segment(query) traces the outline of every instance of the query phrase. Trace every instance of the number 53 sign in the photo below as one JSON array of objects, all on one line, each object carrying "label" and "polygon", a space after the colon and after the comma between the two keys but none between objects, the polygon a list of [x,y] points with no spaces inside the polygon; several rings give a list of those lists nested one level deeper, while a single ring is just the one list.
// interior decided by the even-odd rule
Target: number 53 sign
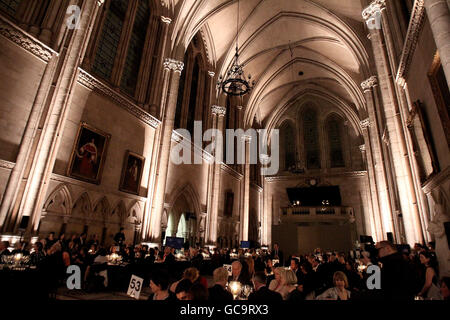
[{"label": "number 53 sign", "polygon": [[138,300],[141,292],[144,279],[141,278],[134,275],[132,275],[128,289],[127,294],[129,296]]}]

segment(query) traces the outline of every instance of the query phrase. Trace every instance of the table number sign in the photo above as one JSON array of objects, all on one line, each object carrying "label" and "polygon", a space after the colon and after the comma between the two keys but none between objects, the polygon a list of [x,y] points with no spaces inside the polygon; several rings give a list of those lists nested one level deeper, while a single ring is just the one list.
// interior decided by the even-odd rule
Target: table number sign
[{"label": "table number sign", "polygon": [[228,275],[231,276],[232,276],[232,265],[228,264],[224,264],[223,267],[228,271]]},{"label": "table number sign", "polygon": [[141,278],[134,275],[132,275],[127,293],[127,295],[138,300],[142,289],[144,279]]}]

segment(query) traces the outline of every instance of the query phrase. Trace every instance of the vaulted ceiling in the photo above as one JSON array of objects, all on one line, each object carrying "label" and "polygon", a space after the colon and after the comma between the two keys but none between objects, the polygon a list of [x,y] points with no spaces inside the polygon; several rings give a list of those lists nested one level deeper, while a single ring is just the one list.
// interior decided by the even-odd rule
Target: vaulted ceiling
[{"label": "vaulted ceiling", "polygon": [[171,49],[182,57],[187,46],[195,34],[200,31],[207,47],[209,62],[218,74],[224,75],[232,62],[235,52],[238,9],[239,4],[239,35],[238,39],[240,59],[246,73],[258,82],[247,98],[245,120],[248,125],[256,114],[266,125],[279,112],[309,92],[335,100],[346,107],[348,112],[353,114],[353,118],[357,118],[358,110],[364,107],[364,99],[359,84],[370,75],[369,69],[368,42],[361,13],[367,1],[362,0],[239,0],[200,0],[166,0],[173,9],[175,20],[172,24]]}]

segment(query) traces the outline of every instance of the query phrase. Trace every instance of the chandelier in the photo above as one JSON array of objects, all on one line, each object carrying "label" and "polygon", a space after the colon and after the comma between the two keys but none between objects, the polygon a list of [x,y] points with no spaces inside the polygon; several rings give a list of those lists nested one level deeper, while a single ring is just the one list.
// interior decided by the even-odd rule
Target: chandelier
[{"label": "chandelier", "polygon": [[233,64],[228,72],[227,71],[226,77],[220,76],[217,83],[217,87],[220,91],[221,88],[225,94],[232,96],[243,96],[249,92],[255,85],[255,81],[250,80],[252,75],[248,74],[247,81],[244,73],[243,66],[239,64],[239,49],[238,45],[239,33],[239,0],[238,0],[237,19],[237,25],[236,29],[237,33],[236,38],[236,52],[233,60]]}]

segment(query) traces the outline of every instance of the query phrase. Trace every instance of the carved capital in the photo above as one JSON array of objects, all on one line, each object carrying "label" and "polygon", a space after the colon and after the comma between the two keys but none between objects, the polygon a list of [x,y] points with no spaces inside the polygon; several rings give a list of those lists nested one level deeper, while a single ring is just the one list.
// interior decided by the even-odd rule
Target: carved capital
[{"label": "carved capital", "polygon": [[361,85],[362,89],[365,91],[370,91],[371,89],[372,88],[378,84],[378,81],[376,76],[373,76],[368,79],[362,82]]},{"label": "carved capital", "polygon": [[220,116],[225,116],[226,114],[226,108],[221,106],[213,105],[211,108],[212,114],[214,114]]},{"label": "carved capital", "polygon": [[161,17],[161,21],[166,24],[169,25],[172,21],[172,19],[168,17],[162,16]]},{"label": "carved capital", "polygon": [[375,0],[366,8],[362,11],[362,15],[363,19],[367,22],[371,19],[373,19],[379,16],[380,16],[382,9],[383,11],[386,7],[386,0]]},{"label": "carved capital", "polygon": [[166,58],[164,61],[164,69],[171,71],[177,72],[181,74],[182,71],[184,67],[184,63],[170,58]]},{"label": "carved capital", "polygon": [[370,125],[370,121],[367,117],[367,119],[365,119],[361,121],[360,120],[360,124],[363,129],[369,127]]}]

